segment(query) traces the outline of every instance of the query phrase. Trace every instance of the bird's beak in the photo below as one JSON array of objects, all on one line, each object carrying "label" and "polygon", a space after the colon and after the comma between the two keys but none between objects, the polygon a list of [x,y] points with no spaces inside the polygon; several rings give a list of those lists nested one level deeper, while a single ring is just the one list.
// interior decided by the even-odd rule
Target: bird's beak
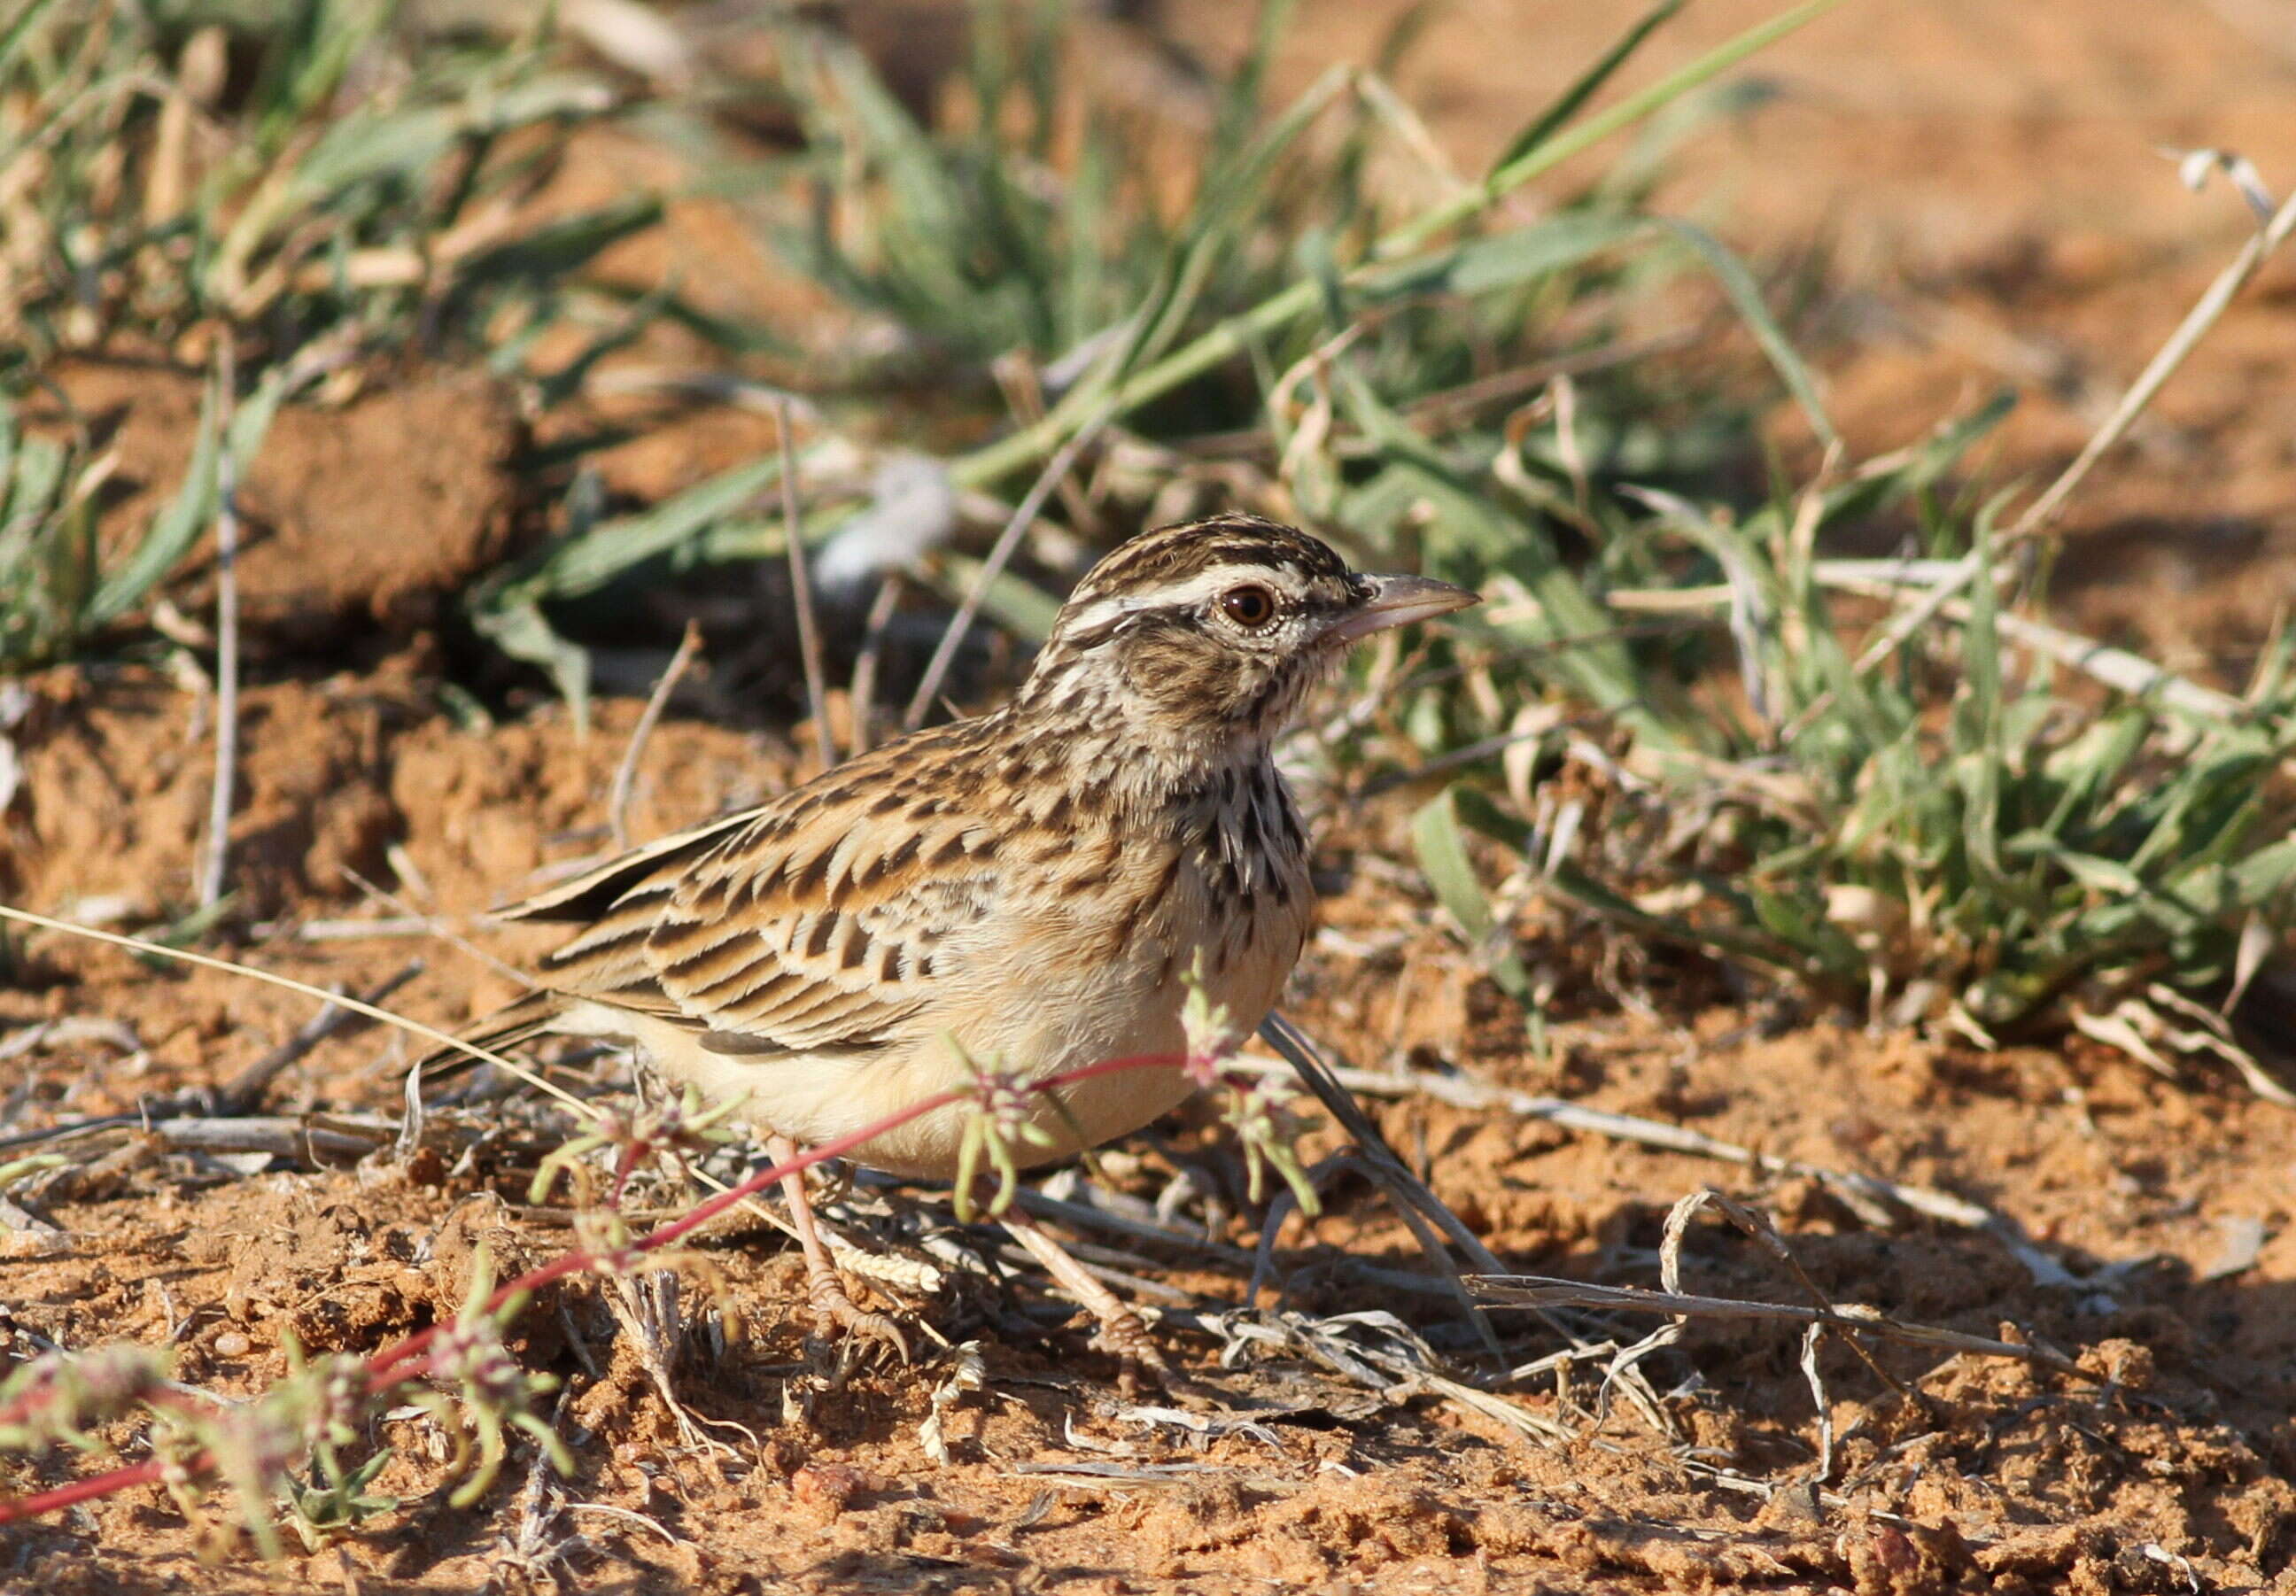
[{"label": "bird's beak", "polygon": [[1371,596],[1332,625],[1324,634],[1324,641],[1341,644],[1351,643],[1375,632],[1437,617],[1481,602],[1480,593],[1429,577],[1404,575],[1366,577],[1372,589]]}]

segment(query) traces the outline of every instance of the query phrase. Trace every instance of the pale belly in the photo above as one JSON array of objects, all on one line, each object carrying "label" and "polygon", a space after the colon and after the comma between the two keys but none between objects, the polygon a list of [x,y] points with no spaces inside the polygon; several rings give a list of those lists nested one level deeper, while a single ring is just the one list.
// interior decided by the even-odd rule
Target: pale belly
[{"label": "pale belly", "polygon": [[[704,1050],[694,1032],[597,1003],[578,1004],[560,1020],[563,1031],[634,1040],[667,1081],[694,1085],[713,1101],[740,1100],[734,1117],[816,1147],[832,1144],[861,1164],[915,1179],[949,1179],[957,1173],[966,1125],[979,1111],[971,1100],[947,1103],[857,1144],[848,1140],[903,1110],[947,1092],[978,1092],[977,1065],[1029,1082],[1110,1060],[1160,1059],[1029,1094],[1030,1134],[1011,1139],[1022,1165],[1044,1164],[1132,1133],[1175,1108],[1194,1089],[1180,1061],[1187,1047],[1181,1016],[1188,994],[1185,979],[1165,976],[1160,953],[1154,963],[1077,974],[1047,961],[1043,974],[996,982],[983,995],[937,1014],[930,1031],[870,1051],[733,1058]],[[1207,971],[1206,991],[1226,1010],[1238,1039],[1250,1034],[1275,1004],[1305,937],[1309,911],[1303,900],[1296,912],[1267,919],[1226,967]]]}]

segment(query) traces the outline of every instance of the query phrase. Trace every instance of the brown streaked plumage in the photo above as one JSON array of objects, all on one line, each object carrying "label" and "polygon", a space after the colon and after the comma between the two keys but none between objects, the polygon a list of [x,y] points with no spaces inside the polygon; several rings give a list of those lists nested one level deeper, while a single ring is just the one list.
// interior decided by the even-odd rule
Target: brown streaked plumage
[{"label": "brown streaked plumage", "polygon": [[[1360,636],[1475,602],[1472,593],[1419,578],[1362,577],[1311,536],[1250,517],[1232,516],[1146,533],[1108,554],[1077,586],[1017,696],[992,714],[900,738],[759,807],[658,841],[504,913],[579,928],[541,966],[547,989],[501,1015],[501,1041],[550,1029],[634,1038],[664,1075],[719,1097],[745,1094],[743,1114],[782,1135],[813,1142],[849,1133],[967,1078],[951,1036],[973,1058],[1040,1076],[1113,1056],[1181,1052],[1185,974],[1200,959],[1210,996],[1247,1027],[1270,1010],[1308,935],[1313,909],[1305,831],[1270,749],[1308,692]],[[1049,1158],[1128,1133],[1177,1103],[1187,1082],[1174,1068],[1120,1073],[1070,1088],[1038,1112]],[[866,1143],[854,1157],[899,1174],[953,1175],[966,1109],[940,1110]]]}]

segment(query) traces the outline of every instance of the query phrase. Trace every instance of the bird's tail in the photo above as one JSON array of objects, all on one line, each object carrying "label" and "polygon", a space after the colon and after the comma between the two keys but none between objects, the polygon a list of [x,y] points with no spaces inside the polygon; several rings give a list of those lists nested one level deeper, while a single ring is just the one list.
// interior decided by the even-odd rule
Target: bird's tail
[{"label": "bird's tail", "polygon": [[[479,1029],[463,1038],[469,1045],[497,1053],[548,1031],[565,1008],[565,999],[558,993],[537,989],[485,1017]],[[442,1045],[423,1055],[410,1067],[409,1073],[428,1083],[450,1079],[482,1061],[461,1048]]]}]

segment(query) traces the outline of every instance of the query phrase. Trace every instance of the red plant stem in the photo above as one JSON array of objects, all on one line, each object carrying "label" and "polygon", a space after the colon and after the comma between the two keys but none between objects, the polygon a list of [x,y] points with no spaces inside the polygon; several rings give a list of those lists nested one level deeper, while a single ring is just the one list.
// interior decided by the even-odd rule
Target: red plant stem
[{"label": "red plant stem", "polygon": [[155,1460],[85,1478],[47,1492],[13,1501],[0,1501],[0,1525],[60,1510],[86,1501],[159,1480],[164,1469],[160,1460]]},{"label": "red plant stem", "polygon": [[[603,1265],[616,1265],[671,1244],[746,1198],[792,1174],[854,1149],[914,1119],[968,1097],[964,1090],[950,1090],[924,1098],[873,1124],[808,1149],[785,1162],[762,1170],[627,1245],[602,1256],[585,1250],[572,1251],[500,1287],[485,1301],[480,1314],[493,1314],[513,1297]],[[12,1500],[0,1499],[0,1526],[159,1479],[162,1465],[155,1460],[77,1481],[47,1492]],[[376,1352],[366,1362],[368,1390],[419,1375],[420,1369],[407,1369],[449,1325],[435,1325]],[[1102,1060],[1029,1083],[1028,1090],[1042,1092],[1134,1068],[1183,1066],[1197,1061],[1185,1055],[1160,1053]],[[187,1464],[195,1470],[206,1465],[204,1454]]]}]

